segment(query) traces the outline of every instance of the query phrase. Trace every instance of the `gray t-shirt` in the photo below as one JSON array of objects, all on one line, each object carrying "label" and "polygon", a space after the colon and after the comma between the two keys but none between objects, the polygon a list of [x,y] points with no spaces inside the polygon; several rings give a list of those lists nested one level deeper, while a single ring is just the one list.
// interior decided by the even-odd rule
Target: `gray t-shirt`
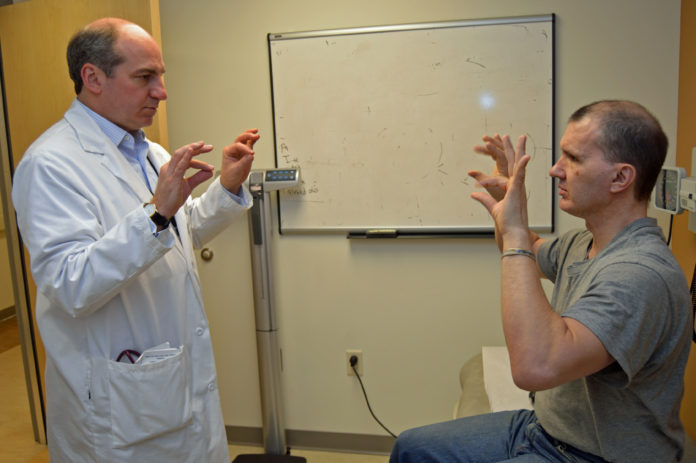
[{"label": "gray t-shirt", "polygon": [[642,218],[629,225],[592,259],[586,259],[593,237],[587,230],[571,232],[543,244],[538,253],[539,268],[555,285],[551,303],[556,312],[579,321],[596,335],[616,362],[594,374],[536,394],[535,411],[544,429],[555,438],[612,462],[641,463],[669,463],[681,457],[683,449],[683,428],[679,418],[679,409],[683,391],[683,375],[689,352],[692,322],[690,295],[684,275],[664,240],[654,218]]}]

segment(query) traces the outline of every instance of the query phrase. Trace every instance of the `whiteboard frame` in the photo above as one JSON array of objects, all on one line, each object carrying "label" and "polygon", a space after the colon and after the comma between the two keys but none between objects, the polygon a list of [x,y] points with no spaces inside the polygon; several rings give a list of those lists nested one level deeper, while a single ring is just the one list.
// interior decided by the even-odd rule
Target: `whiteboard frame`
[{"label": "whiteboard frame", "polygon": [[549,22],[554,23],[554,14],[539,15],[512,17],[478,19],[472,20],[441,21],[425,23],[415,23],[396,25],[373,26],[352,28],[334,29],[295,32],[273,33],[268,33],[268,42],[280,40],[289,40],[303,38],[309,38],[324,37],[342,35],[352,35],[385,32],[394,32],[412,30],[478,26],[493,25],[500,25],[541,22]]},{"label": "whiteboard frame", "polygon": [[[276,33],[267,33],[271,87],[272,114],[274,131],[274,153],[276,168],[279,168],[278,138],[276,123],[273,67],[271,42],[308,38],[316,38],[338,36],[449,28],[494,25],[510,25],[526,23],[551,22],[551,121],[551,164],[555,163],[555,86],[556,82],[555,69],[555,14],[551,14],[448,21],[442,21],[348,28]],[[346,238],[394,238],[417,237],[477,237],[494,235],[493,227],[465,226],[406,227],[390,228],[370,226],[348,227],[338,227],[330,226],[311,228],[284,228],[282,224],[282,204],[280,191],[277,191],[277,203],[279,234],[346,234]],[[550,225],[531,227],[534,231],[541,233],[553,233],[556,227],[554,184],[552,180],[550,210]]]}]

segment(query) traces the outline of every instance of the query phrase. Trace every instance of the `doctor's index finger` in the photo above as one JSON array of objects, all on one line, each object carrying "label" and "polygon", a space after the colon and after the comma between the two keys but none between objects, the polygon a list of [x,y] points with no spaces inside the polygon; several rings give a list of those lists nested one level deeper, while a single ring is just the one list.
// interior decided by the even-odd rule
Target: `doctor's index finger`
[{"label": "doctor's index finger", "polygon": [[[201,141],[185,145],[176,150],[172,155],[170,162],[172,166],[177,174],[183,176],[183,174],[191,165],[194,156],[212,151],[214,147]],[[199,163],[203,161],[195,161]],[[204,163],[204,164],[208,165],[210,164]]]},{"label": "doctor's index finger", "polygon": [[255,129],[248,129],[237,136],[233,143],[240,143],[246,146],[251,149],[253,149],[254,144],[259,140],[260,136],[258,133],[258,129],[254,128]]},{"label": "doctor's index finger", "polygon": [[194,156],[203,153],[209,152],[213,150],[213,145],[207,144],[203,141],[200,141],[192,143],[183,146],[177,149],[171,157],[180,156]]},{"label": "doctor's index finger", "polygon": [[198,169],[198,170],[211,172],[215,170],[213,165],[203,161],[196,159],[191,159],[189,163],[188,168]]}]

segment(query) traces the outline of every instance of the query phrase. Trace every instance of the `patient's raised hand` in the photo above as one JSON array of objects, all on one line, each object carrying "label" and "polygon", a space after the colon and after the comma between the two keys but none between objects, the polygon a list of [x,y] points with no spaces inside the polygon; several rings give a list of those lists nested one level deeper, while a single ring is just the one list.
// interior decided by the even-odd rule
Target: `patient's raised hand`
[{"label": "patient's raised hand", "polygon": [[484,146],[478,145],[474,146],[474,152],[491,157],[495,162],[495,166],[493,172],[489,175],[482,173],[484,172],[473,170],[468,172],[468,175],[475,179],[480,186],[484,187],[495,200],[499,201],[504,197],[510,175],[510,166],[514,163],[514,159],[509,159],[504,147],[502,138],[498,133],[493,136],[483,136]]}]

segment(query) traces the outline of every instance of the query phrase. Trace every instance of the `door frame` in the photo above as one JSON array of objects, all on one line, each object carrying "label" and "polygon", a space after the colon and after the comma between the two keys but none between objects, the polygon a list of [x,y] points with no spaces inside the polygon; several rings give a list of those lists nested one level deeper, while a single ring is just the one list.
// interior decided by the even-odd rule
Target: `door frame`
[{"label": "door frame", "polygon": [[40,375],[36,350],[36,342],[32,328],[32,317],[28,285],[25,271],[28,267],[24,261],[25,256],[21,239],[17,226],[16,217],[11,198],[13,167],[9,130],[6,121],[6,112],[5,89],[1,53],[0,49],[0,198],[2,202],[10,268],[20,342],[28,398],[34,435],[34,439],[41,444],[46,444],[45,406],[41,389]]}]

